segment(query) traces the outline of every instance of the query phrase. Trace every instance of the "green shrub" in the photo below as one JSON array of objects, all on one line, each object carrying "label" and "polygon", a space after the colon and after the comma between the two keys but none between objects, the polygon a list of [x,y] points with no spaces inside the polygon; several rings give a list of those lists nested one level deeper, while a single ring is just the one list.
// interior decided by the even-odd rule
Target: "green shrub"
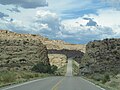
[{"label": "green shrub", "polygon": [[32,71],[34,71],[40,73],[49,73],[53,74],[57,69],[57,66],[53,65],[52,66],[48,65],[45,65],[45,64],[41,62],[33,66]]},{"label": "green shrub", "polygon": [[52,65],[51,68],[51,73],[55,73],[56,70],[57,72],[58,67],[54,65]]},{"label": "green shrub", "polygon": [[45,65],[45,64],[41,62],[33,66],[32,71],[38,72],[41,73],[48,73],[49,72],[48,69],[50,70],[50,65]]},{"label": "green shrub", "polygon": [[109,81],[110,81],[110,76],[107,74],[105,74],[102,80],[102,82],[103,84]]},{"label": "green shrub", "polygon": [[96,81],[100,81],[105,77],[101,74],[97,73],[94,74],[89,77],[93,79]]},{"label": "green shrub", "polygon": [[37,73],[34,74],[35,77],[39,77],[39,74]]}]

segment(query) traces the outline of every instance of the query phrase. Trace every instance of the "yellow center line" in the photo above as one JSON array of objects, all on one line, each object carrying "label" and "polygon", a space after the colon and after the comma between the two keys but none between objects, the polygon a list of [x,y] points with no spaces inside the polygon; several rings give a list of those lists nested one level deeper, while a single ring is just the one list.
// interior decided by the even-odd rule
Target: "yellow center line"
[{"label": "yellow center line", "polygon": [[58,85],[63,81],[65,77],[64,78],[60,80],[60,81],[55,84],[51,90],[57,90]]}]

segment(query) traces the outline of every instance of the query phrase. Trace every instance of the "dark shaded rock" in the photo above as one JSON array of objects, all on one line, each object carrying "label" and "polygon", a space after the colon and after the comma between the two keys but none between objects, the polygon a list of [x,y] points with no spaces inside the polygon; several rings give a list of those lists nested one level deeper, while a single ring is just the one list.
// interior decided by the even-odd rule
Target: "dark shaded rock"
[{"label": "dark shaded rock", "polygon": [[82,56],[83,58],[84,53],[80,51],[76,50],[69,50],[65,49],[59,50],[53,49],[49,49],[48,52],[50,54],[63,54],[67,56],[67,58],[72,58],[78,62],[79,64],[81,61]]}]

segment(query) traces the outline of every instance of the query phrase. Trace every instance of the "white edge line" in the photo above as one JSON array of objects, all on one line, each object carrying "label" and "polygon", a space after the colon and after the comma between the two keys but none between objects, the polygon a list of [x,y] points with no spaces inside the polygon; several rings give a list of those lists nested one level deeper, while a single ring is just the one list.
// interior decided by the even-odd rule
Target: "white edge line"
[{"label": "white edge line", "polygon": [[81,77],[80,78],[89,83],[101,89],[102,90],[107,90],[103,88],[87,80]]},{"label": "white edge line", "polygon": [[11,86],[7,88],[2,89],[2,90],[6,90],[14,88],[28,84],[42,80],[44,80],[48,78],[50,77],[47,77],[47,78],[39,79],[26,82],[24,82],[24,83],[12,86]]}]

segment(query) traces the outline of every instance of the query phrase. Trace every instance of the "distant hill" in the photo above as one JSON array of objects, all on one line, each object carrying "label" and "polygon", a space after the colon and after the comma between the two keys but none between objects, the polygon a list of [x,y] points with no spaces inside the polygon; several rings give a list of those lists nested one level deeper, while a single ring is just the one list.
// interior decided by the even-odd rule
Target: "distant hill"
[{"label": "distant hill", "polygon": [[40,37],[35,37],[35,35],[27,34],[20,34],[4,30],[0,30],[0,70],[28,70],[35,64],[39,62],[42,62],[46,64],[50,64],[49,62],[47,50],[46,46],[42,44],[41,39],[40,41]]},{"label": "distant hill", "polygon": [[86,45],[86,52],[80,64],[81,65],[80,70],[81,74],[87,74],[102,73],[100,74],[105,73],[111,73],[113,74],[120,73],[120,38],[118,39],[114,39],[115,38],[111,39],[107,39],[101,40],[90,42]]}]

